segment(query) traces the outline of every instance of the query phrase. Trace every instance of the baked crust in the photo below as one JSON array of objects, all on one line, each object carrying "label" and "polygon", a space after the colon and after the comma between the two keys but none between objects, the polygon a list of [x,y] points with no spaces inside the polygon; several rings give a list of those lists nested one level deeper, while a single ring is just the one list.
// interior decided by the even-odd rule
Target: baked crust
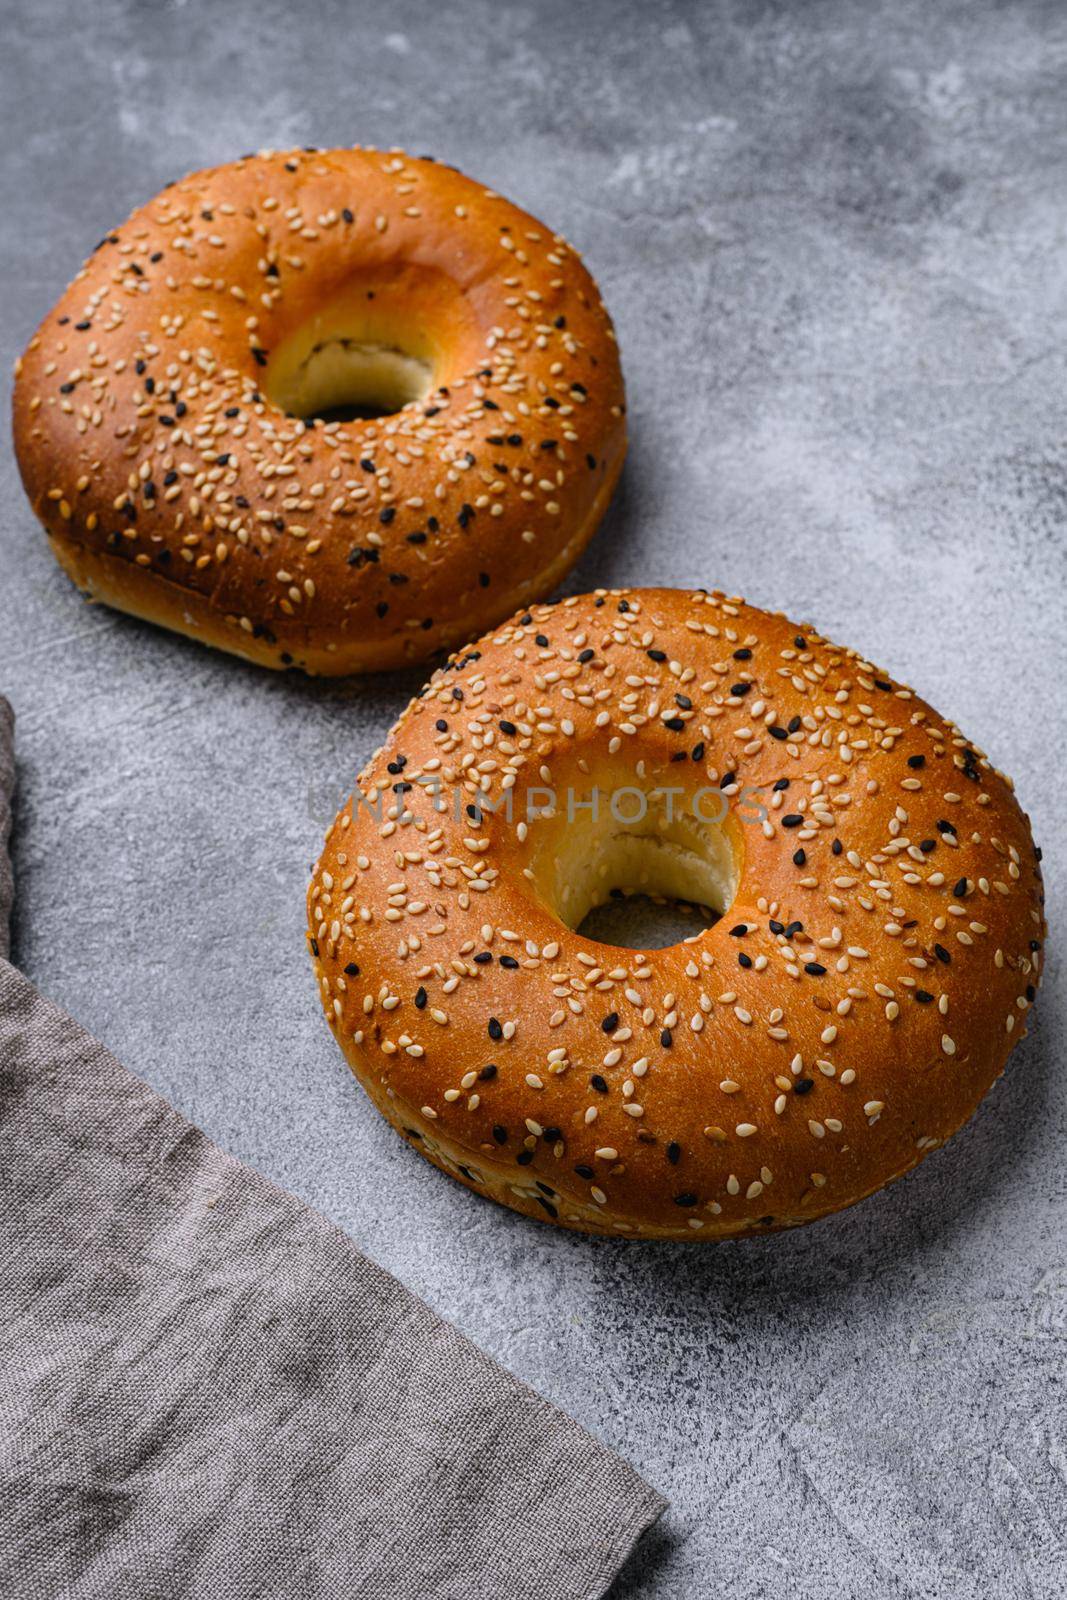
[{"label": "baked crust", "polygon": [[[471,1187],[528,1215],[596,1234],[707,1239],[793,1226],[848,1206],[910,1169],[965,1122],[1003,1068],[1035,995],[1044,933],[1040,871],[1027,820],[1004,777],[953,727],[903,685],[810,629],[718,593],[633,589],[534,607],[452,658],[407,708],[329,831],[308,892],[309,939],[326,1017],[353,1070],[384,1115],[430,1160]],[[560,911],[604,843],[580,797],[568,819],[563,793],[608,795],[625,785],[650,795],[674,788],[676,814],[710,810],[697,794],[722,787],[731,807],[720,827],[696,834],[691,866],[720,849],[734,896],[720,921],[685,943],[644,953],[595,943],[572,931]],[[555,790],[557,814],[530,819],[529,796],[540,786]]]},{"label": "baked crust", "polygon": [[[164,191],[105,238],[30,342],[16,369],[13,435],[25,489],[61,563],[90,596],[265,665],[341,675],[398,666],[471,636],[551,587],[578,558],[606,507],[625,456],[625,396],[613,328],[589,273],[563,239],[482,185],[428,159],[359,149],[265,154],[192,175]],[[312,425],[286,414],[280,401],[299,392],[314,357],[354,342],[390,357],[410,348],[429,375],[429,392],[388,417]]]}]

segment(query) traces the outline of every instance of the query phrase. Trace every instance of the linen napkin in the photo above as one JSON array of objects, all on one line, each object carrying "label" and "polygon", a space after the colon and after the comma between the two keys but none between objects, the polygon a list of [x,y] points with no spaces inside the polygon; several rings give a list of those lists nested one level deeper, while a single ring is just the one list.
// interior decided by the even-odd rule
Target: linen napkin
[{"label": "linen napkin", "polygon": [[13,873],[7,846],[11,827],[12,799],[14,791],[14,752],[13,741],[14,719],[10,704],[0,695],[0,959],[6,958],[10,952],[10,915],[13,902]]},{"label": "linen napkin", "polygon": [[[0,1595],[19,1600],[504,1600],[579,1600],[602,1595],[643,1531],[666,1504],[629,1466],[476,1348],[308,1207],[218,1148],[0,958]],[[0,698],[0,845],[7,836],[13,775],[11,709]],[[0,847],[0,935],[5,941],[12,871]]]}]

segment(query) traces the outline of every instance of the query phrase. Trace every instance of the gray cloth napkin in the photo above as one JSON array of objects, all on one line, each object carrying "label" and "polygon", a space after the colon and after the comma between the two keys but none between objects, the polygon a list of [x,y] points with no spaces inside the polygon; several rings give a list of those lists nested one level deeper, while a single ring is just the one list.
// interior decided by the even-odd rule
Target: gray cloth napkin
[{"label": "gray cloth napkin", "polygon": [[[367,1258],[329,1222],[215,1146],[0,958],[0,1595],[15,1600],[551,1600],[600,1596],[664,1502],[631,1468],[487,1357]],[[5,833],[12,776],[10,711],[0,699],[0,836]],[[0,848],[0,908],[10,904],[10,868]]]},{"label": "gray cloth napkin", "polygon": [[13,741],[14,719],[10,704],[0,695],[0,958],[6,958],[10,952],[10,914],[13,903],[13,873],[7,846],[10,833],[15,774],[14,769],[14,745]]}]

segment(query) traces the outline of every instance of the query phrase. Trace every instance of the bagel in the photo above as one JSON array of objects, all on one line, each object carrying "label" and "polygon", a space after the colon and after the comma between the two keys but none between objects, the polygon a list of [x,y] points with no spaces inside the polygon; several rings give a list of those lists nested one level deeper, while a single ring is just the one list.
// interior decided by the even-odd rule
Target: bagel
[{"label": "bagel", "polygon": [[[979,751],[909,689],[815,631],[718,593],[636,589],[584,596],[526,611],[448,661],[404,712],[330,829],[308,892],[309,942],[327,1019],[351,1067],[380,1111],[422,1155],[473,1189],[529,1216],[593,1234],[706,1239],[790,1227],[847,1207],[913,1167],[962,1125],[1002,1070],[1035,995],[1044,931],[1039,857],[1010,785]],[[642,952],[593,942],[574,929],[614,889],[684,894],[721,913],[714,925],[677,945]]]},{"label": "bagel", "polygon": [[606,508],[625,454],[624,386],[612,326],[590,274],[562,238],[484,186],[426,158],[358,149],[268,153],[195,174],[168,188],[105,238],[36,333],[16,368],[13,432],[23,483],[61,564],[87,595],[258,663],[334,675],[395,667],[469,638],[550,589],[577,559]]}]

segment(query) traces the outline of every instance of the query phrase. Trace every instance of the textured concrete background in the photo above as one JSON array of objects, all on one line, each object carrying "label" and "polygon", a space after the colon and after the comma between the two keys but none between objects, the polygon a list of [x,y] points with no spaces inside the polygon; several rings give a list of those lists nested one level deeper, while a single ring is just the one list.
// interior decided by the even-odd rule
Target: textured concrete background
[{"label": "textured concrete background", "polygon": [[[624,582],[721,584],[814,621],[914,683],[1014,775],[1046,853],[1054,933],[1064,927],[1065,540],[1067,536],[1067,18],[1061,3],[953,3],[541,4],[187,4],[6,0],[1,84],[9,123],[2,183],[2,348],[15,353],[103,230],[174,175],[266,144],[401,143],[468,168],[567,233],[586,254],[618,322],[632,404],[633,448],[620,496],[569,589]],[[711,1248],[585,1242],[494,1209],[431,1171],[377,1120],[322,1026],[301,941],[304,879],[322,826],[419,675],[339,687],[268,675],[81,602],[52,563],[5,451],[0,466],[0,682],[20,713],[17,958],[33,978],[222,1143],[319,1206],[446,1316],[622,1451],[674,1499],[673,1512],[618,1586],[626,1600],[1061,1597],[1067,1589],[1067,1196],[1063,986],[1054,960],[1030,1037],[971,1127],[913,1176],[855,1211],[790,1236]]]}]

